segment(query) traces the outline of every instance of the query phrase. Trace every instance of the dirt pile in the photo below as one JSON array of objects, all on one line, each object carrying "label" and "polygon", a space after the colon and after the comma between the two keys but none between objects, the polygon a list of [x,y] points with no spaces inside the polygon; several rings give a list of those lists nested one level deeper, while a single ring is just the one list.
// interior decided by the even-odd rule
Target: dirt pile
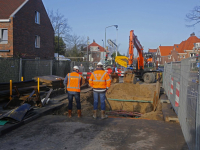
[{"label": "dirt pile", "polygon": [[120,84],[115,84],[111,86],[107,92],[107,98],[112,108],[112,110],[122,110],[134,112],[139,112],[143,114],[146,113],[151,112],[153,109],[153,105],[152,105],[154,93],[156,86],[156,84],[144,84],[122,83],[118,83]]},{"label": "dirt pile", "polygon": [[117,84],[113,84],[109,89],[107,92],[107,98],[117,99],[128,100],[146,100],[153,101],[153,95],[155,90],[156,84],[142,84],[124,83],[119,83]]}]

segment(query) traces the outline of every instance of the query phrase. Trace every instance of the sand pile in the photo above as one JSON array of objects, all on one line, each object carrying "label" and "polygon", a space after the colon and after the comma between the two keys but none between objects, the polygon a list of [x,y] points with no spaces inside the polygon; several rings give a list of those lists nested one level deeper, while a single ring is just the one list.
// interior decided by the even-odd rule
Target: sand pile
[{"label": "sand pile", "polygon": [[142,84],[124,83],[118,83],[120,84],[115,84],[111,86],[107,92],[107,98],[127,100],[142,100],[153,101],[153,97],[156,86],[156,84]]},{"label": "sand pile", "polygon": [[[156,84],[142,84],[124,83],[118,83],[120,84],[115,84],[111,86],[107,92],[106,96],[112,108],[112,110],[121,110],[130,111],[139,112],[144,114],[145,113],[151,112],[153,110],[153,106],[151,102],[153,102],[153,100],[154,92],[156,88]],[[125,101],[127,100],[134,100],[132,101]]]}]

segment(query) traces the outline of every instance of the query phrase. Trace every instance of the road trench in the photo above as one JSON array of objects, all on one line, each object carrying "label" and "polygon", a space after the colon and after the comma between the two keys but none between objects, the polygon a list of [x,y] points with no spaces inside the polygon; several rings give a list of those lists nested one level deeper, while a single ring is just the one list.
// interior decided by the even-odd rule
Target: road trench
[{"label": "road trench", "polygon": [[[162,107],[162,106],[159,100],[158,103],[156,110],[154,112],[153,107],[152,100],[155,87],[155,84],[147,85],[143,84],[145,85],[122,83],[118,83],[116,84],[112,84],[106,94],[107,99],[106,100],[106,113],[110,118],[114,117],[134,119],[160,120],[163,120]],[[83,93],[81,92],[80,96],[82,111],[82,116],[85,117],[92,117],[93,113],[93,93],[91,89],[89,92]],[[65,105],[59,109],[54,111],[52,115],[63,115],[67,116],[68,114],[68,98],[63,101]],[[77,112],[75,99],[73,99],[73,103],[72,116],[77,116]],[[100,116],[100,101],[99,101],[97,114],[99,118]],[[120,101],[123,100],[125,101]],[[132,100],[134,101],[129,101]]]}]

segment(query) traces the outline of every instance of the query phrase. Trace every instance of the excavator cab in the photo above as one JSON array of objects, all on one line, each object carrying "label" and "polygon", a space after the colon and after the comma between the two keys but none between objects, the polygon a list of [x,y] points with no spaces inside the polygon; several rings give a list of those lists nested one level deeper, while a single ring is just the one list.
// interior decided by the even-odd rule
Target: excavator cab
[{"label": "excavator cab", "polygon": [[144,67],[146,70],[149,69],[153,69],[154,67],[153,54],[151,53],[144,53]]}]

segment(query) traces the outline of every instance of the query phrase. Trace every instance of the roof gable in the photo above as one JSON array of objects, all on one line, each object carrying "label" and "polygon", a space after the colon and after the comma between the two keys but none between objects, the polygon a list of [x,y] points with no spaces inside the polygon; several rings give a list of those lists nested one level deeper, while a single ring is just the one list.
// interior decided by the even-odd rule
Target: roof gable
[{"label": "roof gable", "polygon": [[[90,51],[90,47],[93,46],[98,46],[99,48],[100,53],[101,52],[105,52],[105,48],[104,48],[95,42],[93,41],[94,42],[89,45],[88,46],[88,50]],[[87,46],[85,49],[84,47],[84,51],[87,50]]]},{"label": "roof gable", "polygon": [[192,50],[194,46],[194,43],[196,43],[200,42],[200,39],[195,36],[190,36],[186,41],[182,41],[179,45],[179,48],[177,49],[178,53],[184,53],[184,50]]},{"label": "roof gable", "polygon": [[153,53],[157,52],[157,49],[149,49],[148,52]]},{"label": "roof gable", "polygon": [[0,0],[0,19],[9,19],[12,14],[22,5],[24,5],[22,4],[28,0]]},{"label": "roof gable", "polygon": [[171,49],[172,51],[174,46],[159,46],[160,51],[161,55],[162,56],[166,56],[170,55],[171,51]]}]

